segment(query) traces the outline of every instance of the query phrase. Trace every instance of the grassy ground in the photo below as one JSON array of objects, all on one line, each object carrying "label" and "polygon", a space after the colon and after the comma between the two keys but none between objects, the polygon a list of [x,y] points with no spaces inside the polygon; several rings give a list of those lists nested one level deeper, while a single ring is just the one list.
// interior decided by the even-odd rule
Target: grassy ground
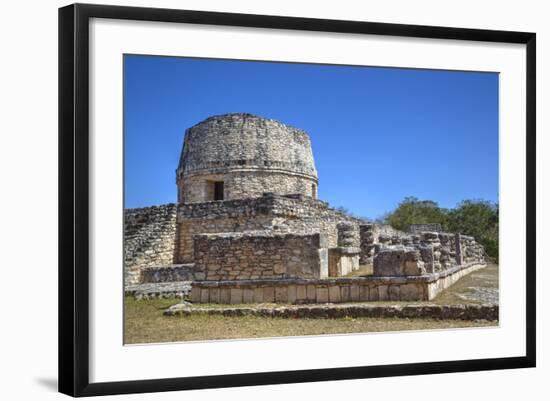
[{"label": "grassy ground", "polygon": [[487,267],[476,271],[466,276],[459,280],[452,286],[438,294],[432,302],[439,304],[479,304],[488,302],[484,294],[487,292],[495,292],[498,303],[498,288],[499,284],[498,275],[498,265],[490,263]]},{"label": "grassy ground", "polygon": [[352,272],[344,276],[345,277],[356,277],[372,275],[373,273],[373,268],[372,264],[368,264],[370,265],[360,265],[359,269]]},{"label": "grassy ground", "polygon": [[[256,317],[232,317],[197,315],[185,317],[167,317],[162,314],[166,308],[180,301],[179,299],[136,300],[132,297],[125,297],[125,344],[142,343],[244,338],[290,336],[349,333],[391,331],[424,330],[470,327],[495,326],[495,322],[422,319],[375,318],[309,319],[291,319]],[[435,298],[430,304],[455,304],[482,303],[482,299],[478,300],[473,297],[467,298],[463,296],[472,293],[472,288],[498,289],[498,266],[491,265],[486,268],[473,273],[463,278]],[[418,302],[379,302],[380,305],[385,304],[423,304]],[[202,305],[200,306],[221,307],[224,305]]]},{"label": "grassy ground", "polygon": [[232,317],[197,315],[185,317],[167,317],[162,315],[163,310],[177,302],[177,299],[169,299],[142,301],[137,301],[129,296],[126,301],[125,344],[141,343],[246,338],[290,336],[391,331],[439,329],[465,327],[471,327],[494,326],[495,322],[422,319],[365,318],[320,319],[294,319],[251,317]]}]

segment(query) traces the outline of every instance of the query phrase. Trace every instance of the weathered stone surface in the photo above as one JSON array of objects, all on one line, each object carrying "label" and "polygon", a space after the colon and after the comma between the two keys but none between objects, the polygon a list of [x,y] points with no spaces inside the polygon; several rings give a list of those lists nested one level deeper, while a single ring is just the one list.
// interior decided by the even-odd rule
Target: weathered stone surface
[{"label": "weathered stone surface", "polygon": [[220,303],[225,304],[229,304],[231,301],[231,292],[229,288],[224,288],[220,289]]},{"label": "weathered stone surface", "polygon": [[314,285],[307,285],[306,288],[306,292],[307,300],[313,302],[315,302],[317,295],[316,286]]},{"label": "weathered stone surface", "polygon": [[265,287],[263,290],[263,296],[264,302],[275,302],[275,288],[273,287]]},{"label": "weathered stone surface", "polygon": [[373,287],[369,287],[369,301],[378,301],[380,300],[379,295],[379,288],[376,286],[371,286]]},{"label": "weathered stone surface", "polygon": [[201,300],[201,289],[197,287],[193,287],[191,290],[190,298],[191,302],[200,302]]},{"label": "weathered stone surface", "polygon": [[317,287],[316,290],[316,297],[317,303],[325,303],[329,302],[329,291],[327,287]]},{"label": "weathered stone surface", "polygon": [[296,286],[296,301],[299,303],[305,303],[307,300],[307,286],[305,285],[300,285]]},{"label": "weathered stone surface", "polygon": [[183,281],[179,282],[148,283],[127,286],[125,290],[125,295],[133,295],[136,299],[161,298],[168,298],[177,297],[187,299],[191,299],[192,282],[188,281]]},{"label": "weathered stone surface", "polygon": [[370,293],[369,295],[370,289],[368,285],[363,285],[359,287],[360,296],[359,294],[359,300],[364,302],[366,301],[370,301]]},{"label": "weathered stone surface", "polygon": [[400,299],[400,286],[398,285],[392,285],[388,287],[388,296],[391,301],[399,301]]},{"label": "weathered stone surface", "polygon": [[405,284],[401,286],[400,287],[400,300],[405,301],[410,301],[421,300],[421,297],[417,284],[411,284],[413,283],[409,284]]},{"label": "weathered stone surface", "polygon": [[380,285],[378,288],[378,300],[383,301],[385,301],[389,299],[388,289],[388,285]]},{"label": "weathered stone surface", "polygon": [[290,318],[305,317],[309,318],[382,317],[448,319],[459,320],[478,320],[499,321],[499,306],[494,304],[480,305],[425,305],[393,306],[383,306],[367,304],[355,304],[337,305],[333,304],[300,306],[300,305],[276,307],[277,308],[252,307],[202,308],[183,304],[176,304],[163,312],[168,316],[187,316],[201,314],[232,316],[256,316]]},{"label": "weathered stone surface", "polygon": [[329,296],[329,302],[341,302],[341,298],[340,287],[338,286],[331,286],[328,288]]},{"label": "weathered stone surface", "polygon": [[231,288],[230,293],[230,303],[233,304],[238,304],[243,302],[243,290],[239,288]]},{"label": "weathered stone surface", "polygon": [[258,287],[254,288],[254,302],[256,303],[260,303],[264,302],[264,288],[262,287]]},{"label": "weathered stone surface", "polygon": [[254,289],[246,288],[244,289],[243,290],[243,303],[253,303],[254,301]]},{"label": "weathered stone surface", "polygon": [[298,198],[290,195],[272,195],[255,198],[224,201],[184,204],[178,205],[178,221],[176,259],[177,263],[192,263],[194,259],[194,251],[193,236],[197,234],[214,233],[223,233],[253,231],[272,231],[278,233],[312,234],[321,233],[323,241],[319,244],[319,248],[336,247],[338,239],[337,225],[342,222],[352,222],[356,230],[360,221],[343,214],[331,208],[324,202],[311,198]]},{"label": "weathered stone surface", "polygon": [[[133,209],[124,209],[124,242],[125,286],[141,283],[141,270],[147,267],[167,265],[174,263],[176,239],[176,218],[177,208],[175,204],[164,205]],[[190,278],[181,276],[169,281],[184,281]]]},{"label": "weathered stone surface", "polygon": [[328,262],[320,258],[319,251],[325,241],[320,233],[309,234],[287,233],[279,233],[265,230],[261,231],[252,231],[194,235],[194,270],[204,272],[206,280],[237,280],[279,278],[323,278],[322,272],[328,269],[321,264]]},{"label": "weathered stone surface", "polygon": [[373,269],[373,274],[377,276],[415,276],[425,274],[424,263],[421,259],[420,252],[415,248],[398,245],[381,249],[374,258]]},{"label": "weathered stone surface", "polygon": [[178,196],[179,202],[185,203],[202,202],[214,200],[214,187],[209,182],[224,181],[224,199],[237,199],[261,196],[265,191],[280,194],[298,193],[304,196],[317,197],[317,173],[314,163],[308,133],[273,120],[244,113],[235,113],[211,117],[186,130],[184,143],[177,172]]},{"label": "weathered stone surface", "polygon": [[279,286],[275,287],[275,301],[277,302],[284,303],[288,302],[288,287],[286,286]]},{"label": "weathered stone surface", "polygon": [[287,301],[292,304],[296,303],[297,297],[297,287],[294,285],[289,285],[287,288]]},{"label": "weathered stone surface", "polygon": [[210,288],[209,290],[210,298],[209,302],[212,303],[221,303],[220,300],[220,290],[217,288]]},{"label": "weathered stone surface", "polygon": [[360,287],[357,285],[352,285],[348,288],[350,288],[350,301],[355,302],[359,301],[360,299]]},{"label": "weathered stone surface", "polygon": [[343,286],[341,287],[340,288],[341,302],[350,302],[351,300],[351,295],[350,286]]}]

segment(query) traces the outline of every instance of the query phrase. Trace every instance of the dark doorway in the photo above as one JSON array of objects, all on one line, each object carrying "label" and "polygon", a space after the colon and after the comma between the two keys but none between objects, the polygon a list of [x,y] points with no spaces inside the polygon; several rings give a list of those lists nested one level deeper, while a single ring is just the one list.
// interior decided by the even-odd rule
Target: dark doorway
[{"label": "dark doorway", "polygon": [[214,182],[214,200],[223,200],[224,198],[224,182],[222,181],[218,181],[220,182]]}]

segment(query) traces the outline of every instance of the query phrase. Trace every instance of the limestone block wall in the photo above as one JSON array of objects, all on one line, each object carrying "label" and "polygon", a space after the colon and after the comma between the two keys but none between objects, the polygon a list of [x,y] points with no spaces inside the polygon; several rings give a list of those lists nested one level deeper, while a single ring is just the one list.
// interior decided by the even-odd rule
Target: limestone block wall
[{"label": "limestone block wall", "polygon": [[177,226],[177,235],[176,258],[176,263],[192,263],[194,260],[194,236],[198,234],[236,232],[241,232],[251,230],[260,230],[269,229],[272,225],[273,219],[268,216],[262,216],[250,217],[237,215],[233,217],[232,216],[213,218],[184,218],[180,220]]},{"label": "limestone block wall", "polygon": [[400,238],[401,243],[396,245],[392,243],[383,243],[374,257],[374,274],[378,276],[403,276],[432,274],[446,271],[457,266],[467,266],[477,264],[485,264],[484,249],[473,237],[450,233],[426,232],[421,232],[420,235],[415,235]]},{"label": "limestone block wall", "polygon": [[358,277],[350,278],[253,280],[199,281],[193,283],[190,295],[190,300],[195,303],[211,303],[230,304],[253,303],[278,303],[301,304],[377,301],[425,301],[432,300],[439,292],[455,283],[460,278],[476,270],[483,268],[486,264],[475,264],[471,265],[456,266],[443,272],[418,276],[390,277]]},{"label": "limestone block wall", "polygon": [[359,239],[359,220],[351,218],[331,208],[324,202],[297,194],[283,196],[267,193],[260,197],[254,198],[186,204],[180,204],[178,214],[177,263],[191,263],[193,259],[193,235],[203,233],[242,232],[248,230],[272,230],[284,233],[321,233],[326,237],[327,247],[332,248],[338,246],[338,223],[348,222],[352,223],[353,238]]},{"label": "limestone block wall", "polygon": [[308,176],[282,171],[253,169],[249,170],[243,169],[221,172],[215,171],[187,176],[178,184],[178,202],[183,203],[196,203],[214,200],[213,186],[212,182],[223,181],[224,185],[224,200],[242,199],[262,196],[266,191],[278,194],[299,194],[313,198],[317,198],[317,179]]},{"label": "limestone block wall", "polygon": [[204,202],[210,200],[205,186],[209,180],[224,181],[224,200],[256,197],[268,191],[280,194],[299,193],[306,196],[317,197],[317,175],[309,137],[305,131],[286,125],[277,121],[243,113],[236,113],[211,117],[190,128],[186,132],[176,178],[179,191],[179,203]]},{"label": "limestone block wall", "polygon": [[202,234],[194,236],[194,255],[195,269],[204,272],[206,280],[243,280],[297,278],[322,278],[328,276],[328,267],[326,243],[322,235],[318,234],[285,234],[266,231],[248,231],[240,233]]},{"label": "limestone block wall", "polygon": [[125,285],[136,284],[140,281],[141,270],[150,266],[170,264],[174,262],[175,250],[177,205],[173,204],[163,205],[143,208],[125,209],[124,214],[124,261]]},{"label": "limestone block wall", "polygon": [[474,237],[463,235],[459,235],[457,242],[458,243],[459,241],[461,249],[460,254],[465,264],[466,263],[474,263],[485,260],[485,252],[483,246],[475,241]]},{"label": "limestone block wall", "polygon": [[413,248],[407,248],[399,245],[398,247],[384,248],[379,251],[374,259],[373,268],[373,274],[376,276],[418,276],[426,274],[426,270],[419,251]]},{"label": "limestone block wall", "polygon": [[141,269],[140,279],[139,283],[163,283],[187,281],[204,280],[204,273],[195,268],[194,264],[185,264],[183,265],[154,266]]},{"label": "limestone block wall", "polygon": [[402,239],[407,236],[407,234],[388,225],[384,224],[375,224],[362,222],[359,227],[360,249],[361,247],[360,260],[360,264],[369,264],[373,262],[373,258],[380,246],[388,245],[392,244],[396,245],[402,243]]},{"label": "limestone block wall", "polygon": [[362,224],[359,226],[360,240],[360,248],[361,250],[359,263],[364,265],[372,263],[374,255],[374,239],[373,224],[367,223],[369,224]]}]

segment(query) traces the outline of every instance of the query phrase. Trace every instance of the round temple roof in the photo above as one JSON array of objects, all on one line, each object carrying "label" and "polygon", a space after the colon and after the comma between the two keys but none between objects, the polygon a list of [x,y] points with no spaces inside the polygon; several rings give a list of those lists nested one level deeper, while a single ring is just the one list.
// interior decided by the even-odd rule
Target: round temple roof
[{"label": "round temple roof", "polygon": [[211,117],[186,130],[183,148],[181,154],[178,169],[178,175],[191,175],[197,173],[221,173],[237,170],[271,170],[308,176],[317,180],[317,173],[314,162],[309,136],[305,131],[288,126],[278,121],[244,113],[233,113]]}]

